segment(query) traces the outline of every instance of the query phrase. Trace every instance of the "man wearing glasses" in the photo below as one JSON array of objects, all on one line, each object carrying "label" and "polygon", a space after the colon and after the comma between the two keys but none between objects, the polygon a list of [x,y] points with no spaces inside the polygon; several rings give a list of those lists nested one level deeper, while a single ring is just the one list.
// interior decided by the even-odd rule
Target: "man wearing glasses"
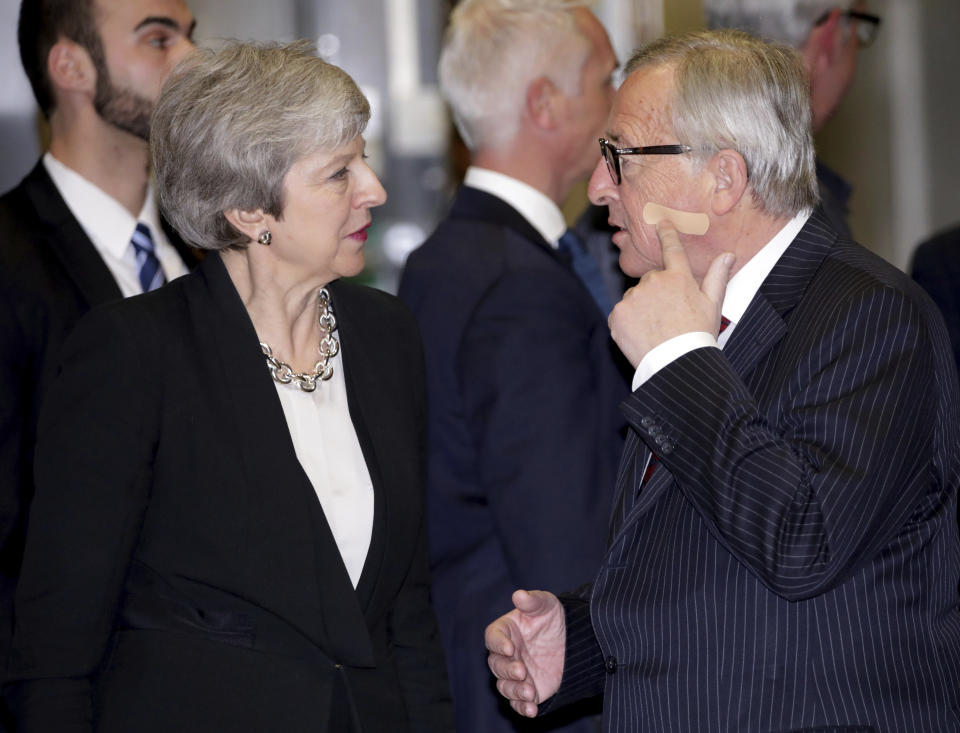
[{"label": "man wearing glasses", "polygon": [[589,188],[592,202],[607,205],[622,269],[641,280],[611,312],[611,335],[636,369],[632,393],[623,406],[631,426],[621,464],[608,549],[590,586],[560,597],[540,591],[516,591],[513,611],[489,625],[485,636],[498,688],[517,712],[530,717],[585,697],[603,695],[604,731],[783,733],[895,731],[960,731],[960,543],[955,524],[960,463],[960,398],[944,324],[933,306],[904,274],[837,232],[818,208],[807,78],[795,52],[736,31],[713,31],[657,41],[633,56],[617,95]]},{"label": "man wearing glasses", "polygon": [[[704,0],[708,28],[738,28],[765,39],[793,46],[801,53],[810,81],[813,132],[817,134],[838,109],[854,78],[859,50],[870,46],[876,38],[881,22],[880,17],[866,11],[866,3],[860,0]],[[820,186],[821,205],[835,229],[851,238],[847,217],[851,185],[836,172],[818,160],[817,175]]]}]

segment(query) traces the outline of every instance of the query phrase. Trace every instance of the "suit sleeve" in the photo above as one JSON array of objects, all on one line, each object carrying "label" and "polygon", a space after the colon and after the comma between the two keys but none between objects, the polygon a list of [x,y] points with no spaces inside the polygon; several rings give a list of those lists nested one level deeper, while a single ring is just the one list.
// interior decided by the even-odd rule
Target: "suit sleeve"
[{"label": "suit sleeve", "polygon": [[478,450],[477,468],[484,494],[488,498],[511,577],[516,587],[565,591],[592,578],[603,551],[610,514],[614,469],[620,448],[612,418],[615,399],[608,380],[600,376],[608,360],[609,335],[601,318],[593,318],[574,289],[558,287],[557,273],[531,269],[518,269],[506,272],[480,302],[466,330],[458,355],[458,367],[467,415]]},{"label": "suit sleeve", "polygon": [[156,396],[162,388],[138,353],[135,338],[112,310],[95,312],[82,321],[64,349],[60,376],[52,384],[42,411],[35,460],[36,488],[21,579],[16,596],[16,625],[7,681],[13,683],[13,698],[20,733],[56,730],[65,733],[91,731],[90,679],[104,657],[122,587],[147,503],[157,427]]},{"label": "suit sleeve", "polygon": [[[631,424],[674,476],[680,491],[694,504],[713,535],[772,590],[790,601],[814,597],[836,586],[876,553],[911,519],[920,520],[944,507],[946,477],[931,476],[932,458],[944,415],[938,414],[938,401],[946,388],[934,347],[928,317],[899,290],[878,287],[847,299],[829,317],[791,364],[782,359],[776,381],[782,390],[776,410],[761,411],[755,398],[718,349],[702,348],[689,353],[655,375],[628,400]],[[666,455],[655,441],[657,431],[675,446]]]},{"label": "suit sleeve", "polygon": [[[395,651],[401,689],[408,713],[411,730],[415,733],[431,733],[455,730],[452,699],[449,690],[444,652],[430,595],[430,584],[423,484],[410,488],[416,491],[420,509],[420,522],[411,564],[394,605],[390,621],[390,629]],[[424,378],[423,358],[419,335],[411,320],[411,330],[403,342],[414,352],[405,363],[416,363],[417,369],[408,382],[413,385],[412,406],[420,450],[417,459],[420,465],[419,475],[424,477],[426,458],[426,389]]]}]

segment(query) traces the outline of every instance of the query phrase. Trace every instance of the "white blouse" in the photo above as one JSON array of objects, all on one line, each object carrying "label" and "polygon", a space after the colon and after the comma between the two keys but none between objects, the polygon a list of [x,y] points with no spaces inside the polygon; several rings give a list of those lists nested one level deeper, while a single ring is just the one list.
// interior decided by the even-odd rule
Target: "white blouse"
[{"label": "white blouse", "polygon": [[319,383],[314,393],[303,392],[297,387],[274,382],[298,458],[317,495],[353,585],[357,586],[370,545],[373,524],[374,496],[371,478],[349,413],[342,360],[339,354],[331,359],[334,372],[330,380]]}]

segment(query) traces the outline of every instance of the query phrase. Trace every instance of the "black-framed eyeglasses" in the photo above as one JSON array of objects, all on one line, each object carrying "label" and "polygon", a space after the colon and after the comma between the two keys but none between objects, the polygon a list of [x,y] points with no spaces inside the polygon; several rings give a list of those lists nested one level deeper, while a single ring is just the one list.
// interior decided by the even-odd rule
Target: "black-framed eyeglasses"
[{"label": "black-framed eyeglasses", "polygon": [[599,142],[602,154],[611,177],[615,184],[619,185],[621,181],[621,175],[620,156],[627,155],[672,155],[688,153],[693,149],[689,146],[681,144],[660,145],[625,148],[618,148],[605,138],[600,138]]},{"label": "black-framed eyeglasses", "polygon": [[[862,48],[870,46],[875,40],[882,21],[881,17],[872,14],[854,10],[847,10],[841,14],[849,19],[856,22],[855,26],[858,45]],[[828,11],[818,18],[814,24],[816,26],[822,25],[828,20],[831,11]]]}]

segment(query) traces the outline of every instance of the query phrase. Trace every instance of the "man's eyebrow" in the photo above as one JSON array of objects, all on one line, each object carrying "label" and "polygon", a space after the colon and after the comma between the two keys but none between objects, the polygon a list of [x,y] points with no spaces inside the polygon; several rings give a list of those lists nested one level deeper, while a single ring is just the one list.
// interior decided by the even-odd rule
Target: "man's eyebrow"
[{"label": "man's eyebrow", "polygon": [[[138,31],[147,26],[152,25],[160,25],[171,28],[173,30],[180,31],[181,27],[174,19],[166,16],[148,16],[139,22],[133,31]],[[193,19],[187,31],[187,36],[191,36],[196,26],[196,19]]]}]

